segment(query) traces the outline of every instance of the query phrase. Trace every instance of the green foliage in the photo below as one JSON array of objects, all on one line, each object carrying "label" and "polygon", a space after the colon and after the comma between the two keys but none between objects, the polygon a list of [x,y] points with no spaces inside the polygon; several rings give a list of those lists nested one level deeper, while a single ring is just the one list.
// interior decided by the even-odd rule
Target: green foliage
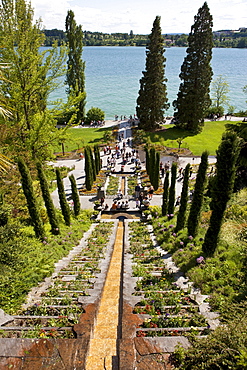
[{"label": "green foliage", "polygon": [[92,169],[91,158],[89,152],[89,147],[85,147],[84,151],[85,165],[85,185],[87,190],[91,190],[92,186],[92,175],[91,177]]},{"label": "green foliage", "polygon": [[213,39],[212,36],[212,18],[206,1],[198,11],[198,13],[193,20],[195,20],[188,38],[188,42],[189,46],[187,50],[187,54],[182,65],[179,77],[183,81],[180,86],[177,98],[173,103],[173,105],[176,111],[175,116],[177,120],[177,125],[193,132],[200,132],[202,128],[207,109],[208,109],[211,103],[209,92],[212,75],[212,70],[210,63],[212,56]]},{"label": "green foliage", "polygon": [[70,9],[67,14],[65,25],[66,29],[66,34],[68,42],[68,56],[67,67],[66,82],[68,85],[68,93],[75,96],[80,97],[79,101],[77,105],[77,121],[80,122],[84,117],[84,113],[86,101],[85,86],[85,77],[84,73],[85,69],[85,62],[82,61],[83,41],[83,36],[82,29],[81,25],[77,26],[74,16],[74,12]]},{"label": "green foliage", "polygon": [[167,214],[168,199],[169,183],[169,171],[166,171],[164,183],[163,190],[162,207],[162,216],[166,216]]},{"label": "green foliage", "polygon": [[177,163],[173,162],[172,164],[171,171],[171,184],[169,190],[169,194],[168,207],[167,211],[169,215],[170,218],[173,217],[174,213],[175,197],[176,176],[177,174]]},{"label": "green foliage", "polygon": [[213,190],[211,206],[212,212],[210,219],[209,227],[206,234],[203,246],[203,250],[206,254],[211,255],[213,254],[217,246],[219,234],[223,218],[227,203],[230,199],[233,190],[237,160],[239,153],[239,141],[235,133],[227,133],[222,136],[222,141],[217,152],[216,177]]},{"label": "green foliage", "polygon": [[218,115],[216,116],[222,117],[224,114],[224,108],[221,106],[215,107],[217,106],[213,105],[209,107],[206,113],[206,117],[211,118],[212,118],[212,115]]},{"label": "green foliage", "polygon": [[95,107],[91,107],[87,112],[86,116],[85,121],[86,124],[90,124],[92,121],[96,121],[96,122],[100,121],[104,121],[105,115],[104,111],[103,111],[99,108]]},{"label": "green foliage", "polygon": [[0,262],[1,270],[3,273],[8,271],[10,267],[11,268],[16,269],[20,264],[23,259],[22,254],[23,247],[20,236],[20,226],[16,223],[10,223],[0,227]]},{"label": "green foliage", "polygon": [[54,236],[55,235],[59,234],[59,224],[56,215],[55,207],[51,198],[49,188],[46,177],[43,170],[42,166],[40,162],[37,162],[36,165],[41,188],[42,194],[44,201],[46,207],[47,213],[51,227],[51,232]]},{"label": "green foliage", "polygon": [[[92,211],[87,210],[81,212],[80,216],[72,221],[71,226],[61,225],[61,234],[56,236],[50,234],[42,241],[35,238],[33,230],[30,226],[21,226],[17,224],[10,224],[0,229],[0,307],[6,312],[12,314],[17,312],[25,301],[27,293],[35,286],[54,271],[54,263],[67,255],[71,248],[77,245],[83,234],[89,227],[91,223],[90,219]],[[60,210],[57,214],[61,217]]]},{"label": "green foliage", "polygon": [[57,166],[56,170],[56,174],[58,191],[59,198],[60,204],[61,209],[64,220],[66,225],[69,226],[70,226],[70,211],[69,206],[67,202],[65,193],[64,188],[63,182],[61,176],[59,168]]},{"label": "green foliage", "polygon": [[206,151],[202,153],[201,160],[199,167],[194,190],[193,197],[187,224],[188,230],[188,235],[196,236],[198,229],[199,222],[201,215],[201,210],[203,202],[204,193],[206,182],[206,178],[208,163],[208,151],[207,153]]},{"label": "green foliage", "polygon": [[247,321],[244,315],[241,319],[237,318],[237,319],[232,318],[228,325],[221,326],[219,327],[204,339],[193,339],[193,346],[187,350],[183,352],[180,349],[175,352],[175,357],[177,360],[177,369],[186,370],[201,370],[202,368],[205,370],[214,370],[219,369],[226,370],[230,369],[239,370],[247,369],[246,355],[247,339],[246,333],[247,327]]},{"label": "green foliage", "polygon": [[29,170],[26,164],[22,158],[19,158],[17,163],[21,176],[22,189],[26,198],[28,208],[30,217],[34,228],[35,234],[37,238],[43,239],[45,236],[43,225],[41,219],[40,214],[35,196],[31,177]]},{"label": "green foliage", "polygon": [[185,224],[186,214],[187,207],[188,201],[188,190],[189,178],[190,168],[190,164],[188,163],[185,168],[183,184],[182,190],[181,194],[180,205],[177,217],[177,223],[175,228],[175,232],[177,232],[183,229]]},{"label": "green foliage", "polygon": [[165,83],[167,80],[164,73],[165,68],[164,45],[164,41],[161,34],[160,21],[160,17],[158,16],[154,20],[152,31],[149,37],[149,44],[147,45],[146,58],[146,71],[143,72],[143,76],[140,81],[140,88],[137,100],[137,105],[136,109],[139,120],[139,127],[146,131],[155,129],[163,120],[164,116],[164,111],[168,108],[166,87]]},{"label": "green foliage", "polygon": [[[187,148],[195,155],[201,156],[203,151],[207,150],[209,153],[209,155],[215,155],[218,147],[221,141],[222,135],[226,130],[226,127],[230,124],[234,126],[239,124],[237,122],[225,121],[206,121],[204,127],[203,131],[195,135],[188,130],[171,125],[165,127],[165,130],[161,130],[154,132],[147,132],[146,134],[147,140],[149,140],[151,145],[154,144],[160,145],[161,140],[163,146],[175,148],[176,142],[178,138],[183,137],[183,147]],[[213,136],[214,140],[211,140]]]},{"label": "green foliage", "polygon": [[10,218],[11,214],[11,208],[13,208],[9,205],[4,203],[4,201],[0,201],[0,227],[6,225],[8,222]]},{"label": "green foliage", "polygon": [[89,152],[91,160],[92,168],[92,184],[96,179],[96,166],[95,159],[94,159],[91,147],[89,147]]},{"label": "green foliage", "polygon": [[149,176],[150,174],[150,152],[148,146],[145,147],[146,160],[146,164],[145,168],[146,166],[146,171]]},{"label": "green foliage", "polygon": [[212,89],[211,87],[212,101],[213,105],[218,109],[227,104],[229,100],[227,94],[229,91],[229,84],[227,80],[221,75],[220,74],[217,78],[212,81]]},{"label": "green foliage", "polygon": [[101,167],[101,163],[100,152],[99,147],[98,145],[94,145],[94,152],[95,164],[96,174],[97,176],[100,171]]},{"label": "green foliage", "polygon": [[80,212],[80,200],[78,192],[75,178],[73,174],[69,176],[69,179],[71,183],[71,189],[72,193],[71,196],[72,196],[74,212],[75,216],[78,216]]},{"label": "green foliage", "polygon": [[1,42],[4,46],[1,51],[1,56],[5,63],[12,67],[3,69],[2,89],[4,96],[8,97],[9,107],[12,113],[11,121],[7,123],[12,131],[12,138],[11,143],[17,152],[29,150],[33,157],[46,158],[51,155],[51,145],[59,138],[54,119],[48,111],[46,106],[49,93],[57,87],[57,79],[64,74],[64,65],[66,58],[66,52],[64,47],[57,48],[56,45],[40,53],[40,48],[44,41],[44,36],[41,30],[42,26],[40,21],[33,22],[33,10],[30,3],[23,0],[15,2],[11,1],[6,1],[0,9],[1,32]]},{"label": "green foliage", "polygon": [[154,175],[153,184],[154,190],[157,190],[159,188],[160,174],[160,153],[158,152],[156,152],[155,160]]},{"label": "green foliage", "polygon": [[149,173],[150,171],[149,175],[150,181],[153,186],[154,183],[154,179],[155,173],[154,168],[155,170],[156,153],[155,148],[156,147],[152,146],[149,153],[150,153],[149,166]]}]

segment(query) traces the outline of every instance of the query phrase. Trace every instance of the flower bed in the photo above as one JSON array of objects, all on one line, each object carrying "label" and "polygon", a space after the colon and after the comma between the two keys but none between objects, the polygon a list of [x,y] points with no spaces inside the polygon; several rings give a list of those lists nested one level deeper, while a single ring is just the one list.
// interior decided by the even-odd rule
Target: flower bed
[{"label": "flower bed", "polygon": [[146,336],[144,337],[182,335],[194,332],[197,327],[196,333],[201,334],[209,331],[209,327],[204,316],[201,315],[197,303],[193,301],[187,292],[178,288],[174,280],[174,276],[165,268],[164,263],[160,254],[154,246],[150,236],[150,232],[145,224],[131,222],[129,225],[129,237],[130,251],[133,255],[132,259],[133,263],[132,272],[133,276],[138,277],[134,295],[140,296],[140,300],[134,307],[133,313],[138,314],[144,319],[143,324],[138,327],[136,336]]},{"label": "flower bed", "polygon": [[[93,283],[96,278],[95,274],[100,271],[98,268],[100,258],[104,258],[107,243],[112,232],[113,223],[99,223],[92,232],[81,254],[76,256],[67,266],[60,270],[60,273],[51,286],[41,296],[39,302],[35,303],[27,309],[20,313],[20,317],[13,315],[13,320],[1,327],[0,337],[6,337],[17,338],[21,337],[40,338],[51,337],[70,338],[74,336],[72,329],[73,325],[78,323],[80,315],[84,312],[81,305],[78,301],[78,297],[88,295],[87,289],[93,289]],[[86,252],[89,257],[84,256]]]}]

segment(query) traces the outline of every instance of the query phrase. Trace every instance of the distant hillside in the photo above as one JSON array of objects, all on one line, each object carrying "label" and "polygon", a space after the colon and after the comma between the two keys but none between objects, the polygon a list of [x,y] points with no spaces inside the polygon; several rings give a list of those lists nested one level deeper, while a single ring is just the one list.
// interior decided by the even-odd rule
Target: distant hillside
[{"label": "distant hillside", "polygon": [[[148,42],[148,35],[135,34],[131,30],[129,34],[127,33],[105,33],[99,32],[83,31],[84,37],[84,45],[87,46],[146,46]],[[222,30],[213,32],[214,44],[215,47],[238,48],[247,48],[247,28],[240,28],[237,30]],[[188,43],[187,42],[188,34],[174,33],[164,34],[164,42],[166,47],[176,46],[183,47],[187,47]],[[56,40],[60,46],[66,40],[66,34],[63,30],[54,29],[43,31],[46,37],[44,46],[51,46]]]}]

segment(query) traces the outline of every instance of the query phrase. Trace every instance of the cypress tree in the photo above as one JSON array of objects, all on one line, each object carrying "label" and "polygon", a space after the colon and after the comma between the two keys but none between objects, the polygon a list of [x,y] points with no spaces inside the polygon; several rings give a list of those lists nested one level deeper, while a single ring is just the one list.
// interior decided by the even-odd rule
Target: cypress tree
[{"label": "cypress tree", "polygon": [[154,178],[153,182],[154,190],[157,190],[159,188],[160,172],[160,153],[158,152],[156,152],[155,161],[154,174]]},{"label": "cypress tree", "polygon": [[213,190],[211,206],[212,212],[209,223],[209,227],[206,233],[203,245],[203,251],[208,255],[212,255],[216,249],[223,218],[227,203],[230,199],[233,189],[236,170],[236,164],[240,149],[239,140],[234,133],[229,132],[224,134],[223,134],[221,143],[217,151],[216,177]]},{"label": "cypress tree", "polygon": [[69,176],[69,179],[71,183],[71,187],[72,195],[73,204],[74,212],[75,216],[78,216],[80,212],[80,200],[77,188],[76,181],[73,174]]},{"label": "cypress tree", "polygon": [[96,180],[96,169],[95,160],[92,153],[92,149],[93,148],[89,147],[89,153],[91,161],[92,167],[91,185],[92,186],[94,181]]},{"label": "cypress tree", "polygon": [[37,238],[42,239],[45,237],[45,234],[40,214],[37,203],[34,193],[33,185],[31,177],[30,172],[26,164],[22,158],[19,158],[17,162],[20,174],[21,174],[21,181],[23,190],[27,203],[27,205],[32,224],[33,225],[35,234]]},{"label": "cypress tree", "polygon": [[192,236],[196,236],[200,218],[201,214],[201,210],[203,202],[204,193],[206,181],[206,176],[208,164],[208,152],[206,151],[202,153],[201,160],[198,171],[195,184],[193,197],[189,215],[187,227],[188,227],[188,234]]},{"label": "cypress tree", "polygon": [[150,172],[150,168],[149,170],[150,160],[150,155],[149,148],[147,147],[145,147],[146,159],[146,171],[149,176]]},{"label": "cypress tree", "polygon": [[212,78],[213,72],[210,64],[212,56],[213,39],[212,26],[213,26],[212,19],[207,3],[205,2],[198,12],[194,19],[194,24],[191,29],[188,39],[187,55],[184,60],[179,77],[183,81],[180,86],[177,98],[173,103],[173,105],[176,111],[174,115],[176,117],[178,126],[185,128],[193,132],[198,132],[201,130],[204,123],[204,118],[208,109],[211,104],[210,94],[210,85]]},{"label": "cypress tree", "polygon": [[149,169],[149,176],[151,184],[154,185],[154,180],[155,166],[156,156],[156,152],[154,147],[151,147],[150,152]]},{"label": "cypress tree", "polygon": [[96,145],[94,147],[94,155],[95,161],[96,175],[98,175],[98,172],[99,174],[101,168],[100,161],[100,154],[99,147],[100,146]]},{"label": "cypress tree", "polygon": [[175,190],[176,182],[177,169],[177,165],[174,161],[172,164],[171,171],[171,184],[169,190],[168,208],[168,214],[170,215],[174,214],[174,209],[176,189]]},{"label": "cypress tree", "polygon": [[163,194],[162,211],[162,216],[166,216],[167,215],[168,203],[168,199],[169,183],[169,171],[166,171],[164,182],[163,190]]},{"label": "cypress tree", "polygon": [[143,76],[140,81],[140,86],[139,95],[137,99],[137,105],[136,109],[139,120],[139,127],[147,131],[155,129],[164,118],[164,111],[170,106],[166,103],[168,102],[165,82],[167,81],[164,74],[166,60],[164,56],[165,49],[164,48],[164,39],[162,35],[160,24],[160,18],[158,15],[153,23],[153,27],[149,38],[149,42],[146,49],[146,71],[143,72]]},{"label": "cypress tree", "polygon": [[92,174],[92,165],[90,153],[89,148],[90,147],[86,146],[84,151],[85,163],[85,183],[86,189],[90,191],[92,188],[93,181]]},{"label": "cypress tree", "polygon": [[181,195],[180,205],[177,217],[177,222],[175,230],[177,232],[183,229],[185,224],[186,213],[188,201],[188,188],[189,180],[190,164],[188,163],[185,168],[183,184]]},{"label": "cypress tree", "polygon": [[36,164],[38,176],[42,193],[43,199],[46,207],[47,213],[51,227],[51,232],[53,235],[57,235],[60,233],[59,228],[59,223],[56,214],[54,205],[50,195],[48,183],[42,166],[40,162],[37,162]]},{"label": "cypress tree", "polygon": [[68,56],[67,67],[66,82],[69,87],[67,91],[69,95],[77,97],[78,101],[78,105],[77,120],[80,121],[84,118],[86,100],[85,85],[85,62],[82,61],[83,41],[83,33],[81,25],[77,26],[75,19],[73,10],[69,10],[67,14],[65,25],[66,29],[66,34],[68,41]]},{"label": "cypress tree", "polygon": [[61,209],[64,220],[66,225],[69,226],[70,226],[70,211],[69,206],[67,202],[65,193],[64,188],[63,182],[61,176],[60,169],[58,168],[56,168],[56,173],[58,192],[60,204]]}]

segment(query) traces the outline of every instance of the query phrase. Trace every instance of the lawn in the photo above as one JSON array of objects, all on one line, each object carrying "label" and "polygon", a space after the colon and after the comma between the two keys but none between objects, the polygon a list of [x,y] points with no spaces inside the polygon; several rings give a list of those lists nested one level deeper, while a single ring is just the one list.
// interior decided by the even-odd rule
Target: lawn
[{"label": "lawn", "polygon": [[[87,145],[101,144],[103,141],[103,137],[105,133],[105,132],[109,131],[111,134],[112,127],[108,128],[104,127],[99,127],[101,128],[69,128],[67,132],[67,139],[64,144],[65,151],[68,152],[75,150],[78,150],[82,148]],[[61,152],[61,146],[56,146],[58,147],[54,147],[54,152]]]},{"label": "lawn", "polygon": [[186,148],[190,150],[194,155],[201,155],[203,151],[207,150],[210,155],[215,155],[217,149],[221,140],[222,135],[226,128],[225,125],[234,123],[231,121],[206,121],[202,133],[195,135],[186,130],[176,128],[174,125],[167,125],[164,130],[159,131],[151,133],[147,133],[147,136],[149,136],[152,143],[161,144],[167,147],[178,148],[178,144],[177,140],[180,138],[184,138],[180,148]]}]

